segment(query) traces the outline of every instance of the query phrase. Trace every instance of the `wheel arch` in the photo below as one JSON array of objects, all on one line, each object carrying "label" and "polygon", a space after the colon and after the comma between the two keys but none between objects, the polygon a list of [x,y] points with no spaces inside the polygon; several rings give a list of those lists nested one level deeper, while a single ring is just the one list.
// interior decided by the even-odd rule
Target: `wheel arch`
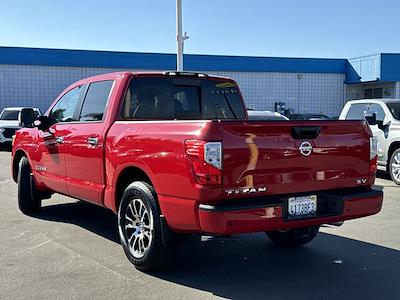
[{"label": "wheel arch", "polygon": [[129,184],[135,181],[143,181],[149,184],[155,189],[155,187],[150,177],[147,172],[140,168],[136,166],[127,166],[120,171],[117,177],[115,185],[114,204],[117,211],[123,194],[125,190]]},{"label": "wheel arch", "polygon": [[13,156],[12,167],[12,175],[14,182],[17,182],[18,174],[19,163],[22,158],[22,157],[26,157],[29,160],[28,156],[24,150],[19,149],[17,150],[16,150]]},{"label": "wheel arch", "polygon": [[391,143],[388,150],[387,165],[387,171],[389,171],[390,163],[391,158],[393,153],[398,149],[400,149],[400,141],[395,141]]}]

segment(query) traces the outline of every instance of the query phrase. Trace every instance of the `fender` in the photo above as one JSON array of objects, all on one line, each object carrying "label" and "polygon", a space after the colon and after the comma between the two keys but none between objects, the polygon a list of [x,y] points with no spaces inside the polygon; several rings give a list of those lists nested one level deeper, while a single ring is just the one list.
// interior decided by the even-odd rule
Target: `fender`
[{"label": "fender", "polygon": [[139,169],[145,173],[150,179],[152,183],[155,190],[157,190],[158,183],[154,181],[154,174],[150,168],[145,164],[137,160],[134,162],[127,162],[122,164],[118,164],[114,170],[107,170],[107,166],[112,164],[106,164],[106,172],[107,176],[106,181],[107,182],[104,193],[104,198],[103,205],[108,208],[117,213],[118,209],[116,206],[117,199],[115,199],[117,182],[122,172],[128,168],[132,167]]}]

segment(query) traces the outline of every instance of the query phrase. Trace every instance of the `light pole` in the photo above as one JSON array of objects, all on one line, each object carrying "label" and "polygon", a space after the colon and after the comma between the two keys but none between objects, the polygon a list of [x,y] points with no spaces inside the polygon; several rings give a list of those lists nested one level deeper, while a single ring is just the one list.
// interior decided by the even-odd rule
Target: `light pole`
[{"label": "light pole", "polygon": [[177,71],[183,71],[183,55],[184,41],[189,38],[189,37],[186,32],[184,33],[186,34],[182,35],[182,0],[176,0],[176,25],[177,45]]}]

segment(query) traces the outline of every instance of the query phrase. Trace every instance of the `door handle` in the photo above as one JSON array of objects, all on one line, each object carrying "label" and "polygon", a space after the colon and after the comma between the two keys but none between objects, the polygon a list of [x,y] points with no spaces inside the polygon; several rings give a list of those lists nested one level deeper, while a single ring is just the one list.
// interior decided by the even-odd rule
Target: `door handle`
[{"label": "door handle", "polygon": [[87,144],[93,146],[97,146],[99,143],[99,139],[96,137],[89,137],[87,141]]},{"label": "door handle", "polygon": [[61,144],[63,143],[64,137],[59,137],[61,136],[55,138],[56,143]]}]

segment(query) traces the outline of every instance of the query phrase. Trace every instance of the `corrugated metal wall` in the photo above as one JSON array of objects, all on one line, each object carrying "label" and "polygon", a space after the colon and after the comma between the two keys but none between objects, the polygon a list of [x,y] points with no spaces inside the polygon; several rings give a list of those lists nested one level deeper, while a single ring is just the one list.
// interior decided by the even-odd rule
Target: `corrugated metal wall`
[{"label": "corrugated metal wall", "polygon": [[[344,88],[345,74],[325,73],[292,73],[270,72],[218,72],[214,71],[208,73],[231,77],[239,83],[246,102],[250,106],[262,110],[274,110],[274,102],[285,102],[287,108],[292,108],[295,112],[306,113],[304,112],[316,113],[321,112],[331,116],[338,115],[344,103]],[[97,74],[118,71],[122,69],[48,66],[16,65],[0,65],[0,109],[11,106],[33,106],[45,111],[56,96],[68,85],[80,79]]]}]

